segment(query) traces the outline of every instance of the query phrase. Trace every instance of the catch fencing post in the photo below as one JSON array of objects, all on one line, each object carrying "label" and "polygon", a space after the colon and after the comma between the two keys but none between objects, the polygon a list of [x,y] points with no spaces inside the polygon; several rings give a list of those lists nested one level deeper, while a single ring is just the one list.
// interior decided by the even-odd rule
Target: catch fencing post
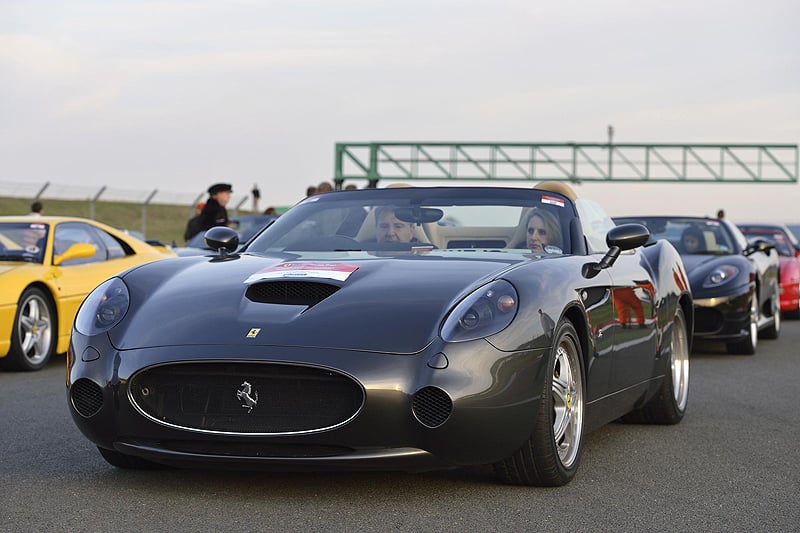
[{"label": "catch fencing post", "polygon": [[89,218],[93,220],[94,220],[95,216],[95,204],[96,202],[106,189],[105,185],[101,187],[101,188],[97,193],[92,199],[90,202],[90,214]]},{"label": "catch fencing post", "polygon": [[37,193],[34,198],[34,200],[38,201],[41,197],[45,190],[49,187],[50,183],[48,180],[43,186]]},{"label": "catch fencing post", "polygon": [[241,206],[248,200],[249,196],[245,196],[233,209],[233,216],[238,216],[238,211]]},{"label": "catch fencing post", "polygon": [[195,213],[197,206],[204,195],[205,194],[204,192],[197,195],[194,200],[189,211],[189,215],[186,217],[190,219],[194,217],[196,213]]},{"label": "catch fencing post", "polygon": [[158,191],[158,189],[154,189],[144,202],[142,206],[142,221],[141,230],[144,237],[146,238],[147,233],[146,230],[147,226],[146,222],[147,212],[147,206],[152,199]]}]

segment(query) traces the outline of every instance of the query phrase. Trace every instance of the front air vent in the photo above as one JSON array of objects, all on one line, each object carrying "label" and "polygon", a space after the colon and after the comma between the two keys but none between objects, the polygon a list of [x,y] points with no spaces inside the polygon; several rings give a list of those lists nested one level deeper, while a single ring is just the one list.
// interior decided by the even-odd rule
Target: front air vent
[{"label": "front air vent", "polygon": [[275,304],[312,306],[327,298],[339,290],[339,286],[326,283],[303,281],[272,281],[253,284],[246,290],[246,297],[254,302]]},{"label": "front air vent", "polygon": [[436,387],[429,386],[421,389],[413,395],[412,410],[414,415],[420,423],[429,428],[435,428],[440,426],[445,423],[452,413],[452,400],[446,392]]},{"label": "front air vent", "polygon": [[350,377],[324,368],[288,364],[241,362],[195,362],[156,366],[139,372],[130,380],[129,395],[138,410],[151,419],[165,425],[210,433],[261,434],[281,434],[322,431],[344,424],[357,414],[364,402],[363,388]]},{"label": "front air vent", "polygon": [[71,385],[70,392],[70,397],[75,410],[82,416],[88,418],[94,415],[101,409],[103,402],[102,388],[91,380],[85,378],[81,378]]}]

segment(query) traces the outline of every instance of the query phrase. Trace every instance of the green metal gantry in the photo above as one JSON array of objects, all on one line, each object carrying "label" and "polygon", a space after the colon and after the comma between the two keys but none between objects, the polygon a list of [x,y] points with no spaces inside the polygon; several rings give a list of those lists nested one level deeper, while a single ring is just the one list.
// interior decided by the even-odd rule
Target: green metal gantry
[{"label": "green metal gantry", "polygon": [[796,183],[798,179],[798,144],[635,144],[613,143],[539,143],[363,142],[359,143],[336,143],[334,180],[338,188],[347,180],[368,180],[373,187],[381,180],[535,181],[546,180],[616,183],[626,182],[739,183]]}]

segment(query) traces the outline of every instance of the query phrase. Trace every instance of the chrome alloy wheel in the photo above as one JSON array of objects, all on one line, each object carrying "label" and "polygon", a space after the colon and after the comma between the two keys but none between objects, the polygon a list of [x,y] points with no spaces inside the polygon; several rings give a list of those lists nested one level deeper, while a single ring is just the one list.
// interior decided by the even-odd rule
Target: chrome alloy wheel
[{"label": "chrome alloy wheel", "polygon": [[750,340],[753,353],[757,347],[758,335],[758,294],[754,291],[751,301],[750,316]]},{"label": "chrome alloy wheel", "polygon": [[17,333],[23,357],[32,365],[38,365],[49,356],[52,334],[52,319],[48,303],[38,294],[32,292],[20,303]]},{"label": "chrome alloy wheel", "polygon": [[578,351],[573,339],[569,337],[564,337],[556,352],[552,383],[553,407],[553,434],[556,448],[562,465],[567,468],[571,467],[575,460],[580,449],[583,427],[584,405],[582,377],[578,355]]},{"label": "chrome alloy wheel", "polygon": [[[781,324],[781,314],[780,307],[779,303],[773,305],[773,310],[774,328],[776,332],[780,332]],[[777,297],[774,299],[777,300]]]},{"label": "chrome alloy wheel", "polygon": [[685,321],[681,319],[674,321],[673,328],[671,346],[671,364],[673,391],[673,396],[677,407],[682,413],[686,408],[688,397],[689,373],[689,350],[688,335]]}]

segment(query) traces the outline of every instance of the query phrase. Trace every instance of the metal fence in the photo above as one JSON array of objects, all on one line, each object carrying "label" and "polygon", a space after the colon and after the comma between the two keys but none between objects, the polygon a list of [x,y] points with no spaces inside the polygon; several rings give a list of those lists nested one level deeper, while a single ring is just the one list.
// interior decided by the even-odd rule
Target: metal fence
[{"label": "metal fence", "polygon": [[[147,218],[147,206],[151,204],[187,206],[187,216],[191,216],[197,203],[207,196],[207,191],[183,192],[165,191],[157,189],[147,190],[126,189],[106,186],[87,186],[69,185],[52,182],[22,182],[0,181],[0,196],[38,200],[50,199],[63,200],[77,200],[88,201],[90,210],[89,218],[94,219],[96,202],[105,201],[115,201],[142,205],[142,233],[147,234],[146,222]],[[250,197],[249,195],[238,195],[232,194],[230,203],[232,216],[236,216]]]}]

